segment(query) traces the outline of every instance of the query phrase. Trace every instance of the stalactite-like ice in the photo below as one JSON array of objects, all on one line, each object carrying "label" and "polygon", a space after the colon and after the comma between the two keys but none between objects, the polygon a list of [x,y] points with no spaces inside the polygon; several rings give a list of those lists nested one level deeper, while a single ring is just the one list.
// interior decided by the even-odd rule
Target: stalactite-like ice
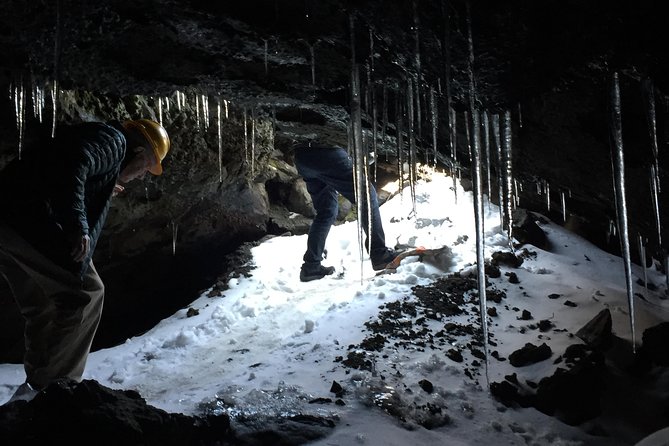
[{"label": "stalactite-like ice", "polygon": [[610,123],[612,159],[614,179],[614,187],[619,238],[624,265],[626,281],[633,352],[636,352],[636,346],[634,297],[628,226],[628,219],[625,186],[625,169],[623,149],[620,91],[618,73],[614,72],[612,80],[610,102]]}]

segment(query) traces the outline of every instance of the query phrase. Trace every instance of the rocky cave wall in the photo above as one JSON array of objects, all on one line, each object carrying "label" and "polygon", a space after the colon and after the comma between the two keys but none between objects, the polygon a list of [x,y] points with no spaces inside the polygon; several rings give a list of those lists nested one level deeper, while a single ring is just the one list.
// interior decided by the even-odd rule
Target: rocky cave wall
[{"label": "rocky cave wall", "polygon": [[[16,116],[17,92],[25,88],[25,144],[51,129],[53,106],[49,96],[57,81],[56,123],[147,117],[163,121],[174,145],[165,162],[165,175],[132,185],[115,201],[94,259],[109,289],[96,347],[152,327],[156,321],[180,308],[242,260],[232,253],[240,244],[270,234],[305,231],[312,212],[303,187],[285,154],[295,136],[312,134],[341,145],[346,145],[352,61],[356,62],[362,82],[363,125],[368,136],[388,118],[384,142],[377,147],[389,160],[383,171],[396,175],[397,122],[404,124],[407,151],[407,90],[413,88],[417,126],[413,133],[420,155],[433,150],[430,91],[435,93],[441,168],[453,164],[449,133],[449,107],[454,109],[458,175],[470,177],[468,127],[463,123],[470,106],[468,31],[472,30],[475,107],[490,114],[512,113],[513,171],[519,187],[519,206],[547,214],[556,221],[563,221],[561,197],[565,196],[567,226],[612,253],[619,251],[619,240],[608,231],[615,214],[609,133],[610,81],[613,72],[620,72],[630,234],[647,238],[649,253],[663,262],[664,249],[656,235],[648,176],[652,153],[641,84],[647,79],[653,82],[660,156],[660,180],[666,189],[669,51],[656,1],[628,2],[518,1],[319,1],[257,0],[242,2],[151,0],[141,2],[68,0],[44,1],[2,0],[0,84],[9,97],[0,102],[0,166],[16,155],[20,136]],[[7,356],[16,359],[20,350],[20,321],[11,302],[3,302],[3,345],[12,345]],[[32,93],[37,85],[45,95],[43,123],[32,115]],[[144,313],[161,301],[165,312],[148,321]],[[222,114],[219,164],[218,105]],[[209,105],[209,126],[205,124],[203,100]],[[499,168],[491,167],[494,192]],[[662,222],[667,220],[667,207],[661,202]],[[177,100],[177,91],[185,93],[186,103]],[[632,239],[634,261],[640,259]],[[291,210],[302,217],[288,219]]]}]

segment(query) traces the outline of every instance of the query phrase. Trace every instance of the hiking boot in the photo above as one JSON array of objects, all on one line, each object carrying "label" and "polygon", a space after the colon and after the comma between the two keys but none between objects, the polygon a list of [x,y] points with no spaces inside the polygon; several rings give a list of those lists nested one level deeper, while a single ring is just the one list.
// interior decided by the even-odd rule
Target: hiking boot
[{"label": "hiking boot", "polygon": [[333,274],[335,272],[335,268],[331,266],[327,267],[320,265],[316,266],[318,267],[312,268],[308,268],[302,267],[300,273],[300,281],[305,282],[316,280],[323,278],[324,276]]},{"label": "hiking boot", "polygon": [[376,257],[372,259],[372,267],[374,271],[378,271],[386,269],[391,262],[401,253],[404,251],[402,250],[385,249],[387,250],[380,256]]}]

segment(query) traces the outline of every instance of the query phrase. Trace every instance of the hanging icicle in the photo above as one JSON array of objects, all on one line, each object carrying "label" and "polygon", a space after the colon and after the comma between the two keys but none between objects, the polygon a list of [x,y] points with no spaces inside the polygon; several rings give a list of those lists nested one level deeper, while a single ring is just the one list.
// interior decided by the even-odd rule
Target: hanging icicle
[{"label": "hanging icicle", "polygon": [[266,39],[264,39],[264,66],[265,76],[268,76],[268,40]]},{"label": "hanging icicle", "polygon": [[430,87],[429,93],[430,95],[430,116],[432,131],[433,158],[433,164],[436,168],[438,157],[438,149],[437,145],[438,129],[438,111],[435,96],[435,91],[433,87]]},{"label": "hanging icicle", "polygon": [[634,300],[633,282],[631,264],[630,247],[628,230],[627,209],[625,187],[624,162],[622,132],[621,105],[618,73],[614,72],[612,81],[610,103],[610,124],[612,157],[614,180],[614,186],[619,237],[624,264],[626,280],[633,353],[636,353],[636,344]]},{"label": "hanging icicle", "polygon": [[486,191],[487,195],[488,203],[491,203],[491,178],[490,147],[490,136],[489,119],[487,111],[483,110],[483,141],[485,162],[486,178]]},{"label": "hanging icicle", "polygon": [[646,113],[647,122],[650,136],[652,153],[652,161],[650,169],[650,187],[658,241],[658,245],[662,246],[661,226],[659,193],[661,189],[659,173],[659,162],[657,132],[654,85],[651,79],[646,78],[641,81],[642,92]]},{"label": "hanging icicle", "polygon": [[404,143],[403,139],[404,125],[404,106],[403,102],[400,98],[402,92],[398,91],[396,95],[396,104],[395,108],[396,112],[396,142],[398,174],[400,195],[402,195],[404,187]]},{"label": "hanging icicle", "polygon": [[492,118],[493,136],[493,140],[495,145],[497,172],[498,198],[500,219],[500,226],[504,229],[506,220],[505,216],[504,193],[504,174],[502,156],[500,122],[498,114],[493,114]]},{"label": "hanging icicle", "polygon": [[385,161],[388,162],[388,156],[389,150],[387,150],[385,145],[386,141],[386,135],[388,124],[388,94],[387,87],[384,83],[383,87],[382,98],[383,103],[382,106],[382,116],[381,139],[381,147],[385,154]]},{"label": "hanging icicle", "polygon": [[255,155],[256,149],[255,145],[256,135],[256,113],[255,108],[252,108],[251,125],[251,152],[250,156],[251,160],[251,175],[254,176],[255,174],[255,161],[256,153]]},{"label": "hanging icicle", "polygon": [[413,97],[413,83],[410,77],[407,80],[407,98],[407,113],[408,119],[407,132],[407,136],[409,147],[409,158],[408,162],[409,166],[409,182],[412,206],[412,215],[416,215],[416,197],[415,193],[416,181],[416,166],[417,162],[416,157],[416,148],[414,130],[414,112],[413,108],[414,104]]},{"label": "hanging icicle", "polygon": [[243,134],[245,160],[245,164],[248,165],[249,163],[249,156],[248,133],[248,115],[246,107],[244,107],[243,110],[243,128],[244,136]]},{"label": "hanging icicle", "polygon": [[316,86],[316,72],[315,53],[315,47],[316,43],[312,45],[308,43],[310,55],[311,73],[311,78],[312,86]]},{"label": "hanging icicle", "polygon": [[505,201],[504,201],[506,208],[505,212],[506,224],[510,252],[514,252],[513,241],[513,207],[514,199],[512,163],[512,138],[511,113],[507,110],[504,116],[504,134],[502,156],[502,160],[504,167]]},{"label": "hanging icicle", "polygon": [[[364,230],[362,225],[363,217],[363,212],[368,212],[363,203],[367,203],[369,193],[365,176],[364,171],[366,167],[365,163],[362,126],[362,110],[360,98],[360,84],[358,67],[355,63],[352,68],[351,79],[351,136],[353,151],[354,178],[356,207],[358,218],[358,239],[359,253],[361,264],[364,256]],[[363,272],[361,267],[361,282]],[[370,217],[366,221],[371,222]]]},{"label": "hanging icicle", "polygon": [[641,267],[643,272],[643,276],[645,293],[643,294],[647,296],[648,288],[647,266],[646,261],[647,261],[645,247],[644,238],[639,232],[638,237],[638,247],[640,259]]},{"label": "hanging icicle", "polygon": [[18,83],[18,85],[15,85],[12,94],[12,98],[14,103],[16,122],[18,137],[18,158],[21,159],[24,139],[25,131],[25,92],[23,84],[23,79],[21,78]]},{"label": "hanging icicle", "polygon": [[196,94],[195,97],[196,103],[195,101],[196,117],[196,127],[199,132],[200,130],[200,110],[199,99],[199,95]]},{"label": "hanging icicle", "polygon": [[173,257],[176,253],[177,238],[178,232],[178,223],[177,223],[173,220],[171,221],[172,237],[172,247]]},{"label": "hanging icicle", "polygon": [[223,171],[222,166],[223,168],[222,157],[222,130],[221,107],[221,103],[220,98],[218,98],[217,107],[217,127],[218,157],[219,179],[219,185],[223,180]]},{"label": "hanging icicle", "polygon": [[378,134],[377,130],[378,126],[377,122],[378,120],[378,115],[376,101],[376,89],[372,87],[371,91],[372,107],[372,150],[370,154],[370,160],[373,164],[373,169],[371,178],[373,183],[376,183],[377,176],[378,156]]},{"label": "hanging icicle", "polygon": [[[484,349],[486,382],[490,386],[489,373],[489,358],[487,309],[486,292],[484,229],[483,197],[481,173],[480,115],[476,107],[476,89],[474,80],[473,65],[474,56],[470,7],[469,2],[467,2],[468,43],[469,49],[469,110],[471,114],[471,133],[468,132],[468,141],[471,152],[470,156],[473,176],[474,206],[476,234],[477,268],[478,287],[480,306],[480,318]],[[465,126],[469,128],[467,121]]]}]

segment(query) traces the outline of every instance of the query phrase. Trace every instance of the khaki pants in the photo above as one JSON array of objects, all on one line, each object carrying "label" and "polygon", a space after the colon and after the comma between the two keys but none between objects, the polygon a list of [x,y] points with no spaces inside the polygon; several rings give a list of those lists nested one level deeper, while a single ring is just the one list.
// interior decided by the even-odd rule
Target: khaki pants
[{"label": "khaki pants", "polygon": [[104,286],[92,262],[82,280],[45,257],[10,228],[0,223],[0,274],[8,283],[25,321],[25,349],[24,364],[27,382],[36,389],[41,389],[57,379],[65,378],[80,382],[93,339],[99,323],[103,306]]}]

